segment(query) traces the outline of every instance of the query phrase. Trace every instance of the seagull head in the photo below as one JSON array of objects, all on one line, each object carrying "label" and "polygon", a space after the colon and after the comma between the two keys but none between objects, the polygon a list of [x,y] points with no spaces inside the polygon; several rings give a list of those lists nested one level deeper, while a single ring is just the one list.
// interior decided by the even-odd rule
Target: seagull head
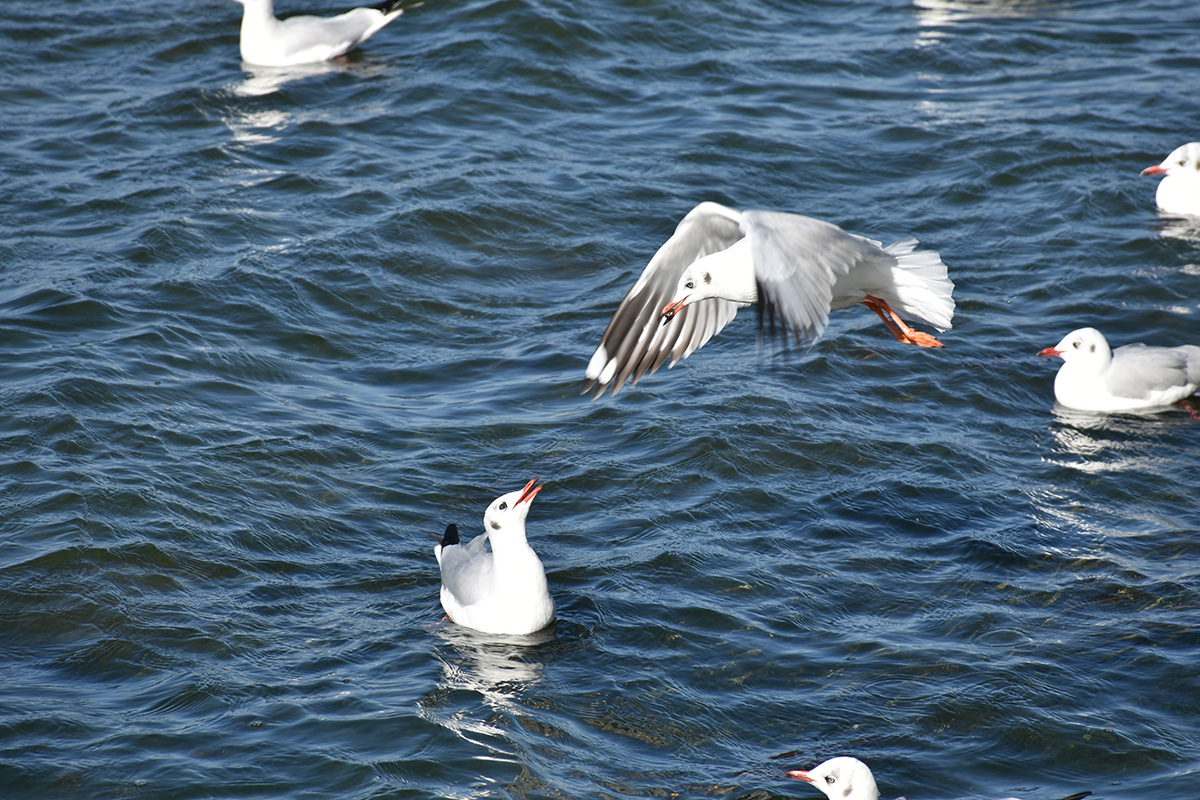
[{"label": "seagull head", "polygon": [[681,310],[686,306],[707,298],[717,296],[713,291],[714,284],[712,271],[703,258],[694,262],[687,268],[679,279],[673,299],[662,309],[662,323],[669,322]]},{"label": "seagull head", "polygon": [[708,299],[717,298],[741,304],[750,304],[758,301],[757,283],[749,238],[744,237],[725,249],[709,253],[695,260],[687,267],[679,278],[673,298],[662,310],[662,321],[667,323],[684,307]]},{"label": "seagull head", "polygon": [[1059,356],[1068,364],[1094,364],[1100,369],[1111,360],[1111,351],[1108,343],[1103,334],[1093,328],[1082,328],[1068,333],[1057,345],[1040,350],[1037,355],[1043,357]]},{"label": "seagull head", "polygon": [[871,770],[864,762],[852,757],[836,757],[825,761],[810,770],[796,770],[788,771],[785,776],[811,783],[825,794],[831,800],[878,800],[878,790]]},{"label": "seagull head", "polygon": [[1140,175],[1174,175],[1189,172],[1200,172],[1200,142],[1191,142],[1177,148],[1159,164],[1148,167],[1142,171]]},{"label": "seagull head", "polygon": [[545,484],[536,485],[539,479],[535,479],[528,482],[522,490],[511,492],[498,498],[490,505],[485,513],[485,528],[489,537],[511,531],[519,531],[524,536],[524,522],[529,512],[532,500]]}]

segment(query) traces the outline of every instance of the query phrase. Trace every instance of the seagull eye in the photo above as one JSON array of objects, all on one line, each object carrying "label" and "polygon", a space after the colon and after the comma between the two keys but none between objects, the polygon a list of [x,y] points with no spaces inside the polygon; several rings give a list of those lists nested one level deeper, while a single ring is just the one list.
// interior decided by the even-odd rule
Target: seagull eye
[{"label": "seagull eye", "polygon": [[826,775],[825,778],[826,783],[832,785],[837,781],[833,775]]},{"label": "seagull eye", "polygon": [[501,502],[498,508],[501,511],[507,510],[508,506],[506,502]]},{"label": "seagull eye", "polygon": [[685,288],[689,289],[694,289],[695,285],[694,281],[689,281],[685,283]]},{"label": "seagull eye", "polygon": [[1082,342],[1076,341],[1073,343],[1073,347],[1077,350],[1080,346]]}]

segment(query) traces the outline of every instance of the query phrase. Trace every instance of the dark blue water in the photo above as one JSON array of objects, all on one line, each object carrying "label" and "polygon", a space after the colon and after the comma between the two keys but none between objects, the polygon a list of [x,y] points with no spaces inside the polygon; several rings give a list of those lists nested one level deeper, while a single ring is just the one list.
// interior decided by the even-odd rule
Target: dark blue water
[{"label": "dark blue water", "polygon": [[[238,5],[4,0],[0,38],[0,797],[19,798],[820,797],[782,772],[848,753],[872,764],[884,798],[1053,797],[1089,788],[1101,799],[1196,800],[1200,785],[1200,425],[1181,409],[1151,416],[1070,414],[1053,405],[1054,363],[1033,355],[1076,327],[1095,325],[1114,342],[1200,343],[1200,231],[1154,213],[1154,181],[1137,173],[1200,132],[1200,11],[1192,0],[1057,2],[569,2],[431,0],[378,35],[348,61],[290,76],[244,71],[237,56]],[[958,312],[942,352],[899,346],[865,308],[840,311],[812,351],[789,354],[758,340],[751,312],[689,360],[597,403],[577,395],[585,364],[617,303],[680,217],[701,200],[808,213],[885,242],[911,234],[942,254],[957,285]],[[528,522],[560,612],[556,626],[532,639],[481,636],[442,622],[430,534],[452,520],[474,535],[489,501],[539,475],[547,481]],[[333,11],[334,5],[280,1],[281,11]]]}]

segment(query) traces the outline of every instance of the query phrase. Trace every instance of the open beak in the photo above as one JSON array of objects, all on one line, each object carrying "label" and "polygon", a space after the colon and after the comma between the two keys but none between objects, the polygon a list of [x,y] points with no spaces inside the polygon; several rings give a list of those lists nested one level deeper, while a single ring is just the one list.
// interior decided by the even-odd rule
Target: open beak
[{"label": "open beak", "polygon": [[540,478],[535,478],[526,484],[520,496],[514,505],[518,505],[525,502],[531,502],[536,495],[544,486],[544,484],[536,486],[535,485]]},{"label": "open beak", "polygon": [[811,783],[814,782],[807,770],[792,770],[785,773],[785,776],[791,778],[800,780]]},{"label": "open beak", "polygon": [[1165,174],[1167,171],[1160,163],[1146,168],[1140,173],[1141,176]]},{"label": "open beak", "polygon": [[670,321],[683,307],[687,299],[687,295],[684,298],[667,304],[662,311],[662,322],[665,323]]},{"label": "open beak", "polygon": [[1042,357],[1048,357],[1061,356],[1063,352],[1053,347],[1047,347],[1037,353],[1037,356]]}]

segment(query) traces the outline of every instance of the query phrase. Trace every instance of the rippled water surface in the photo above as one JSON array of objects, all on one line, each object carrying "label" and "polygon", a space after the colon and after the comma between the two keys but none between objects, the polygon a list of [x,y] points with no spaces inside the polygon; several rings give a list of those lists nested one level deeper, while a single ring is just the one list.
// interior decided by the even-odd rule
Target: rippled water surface
[{"label": "rippled water surface", "polygon": [[[1186,411],[1102,417],[1055,408],[1052,363],[1034,355],[1073,328],[1094,324],[1116,342],[1199,343],[1200,230],[1154,212],[1154,181],[1137,173],[1200,133],[1200,10],[1192,0],[920,2],[428,0],[344,61],[285,75],[240,65],[237,4],[5,0],[0,27],[0,780],[4,798],[820,797],[782,772],[846,753],[872,764],[884,798],[1054,797],[1089,788],[1100,799],[1195,800],[1200,783],[1200,427]],[[578,395],[585,364],[616,304],[678,220],[700,200],[803,212],[886,242],[911,234],[942,254],[957,285],[958,312],[939,352],[898,345],[863,307],[836,312],[822,341],[801,354],[759,340],[751,311],[689,360],[599,402]],[[489,501],[539,475],[546,480],[528,521],[560,611],[556,625],[534,638],[482,636],[442,621],[430,537],[451,521],[476,534]],[[335,10],[331,4],[280,0],[281,12]]]}]

